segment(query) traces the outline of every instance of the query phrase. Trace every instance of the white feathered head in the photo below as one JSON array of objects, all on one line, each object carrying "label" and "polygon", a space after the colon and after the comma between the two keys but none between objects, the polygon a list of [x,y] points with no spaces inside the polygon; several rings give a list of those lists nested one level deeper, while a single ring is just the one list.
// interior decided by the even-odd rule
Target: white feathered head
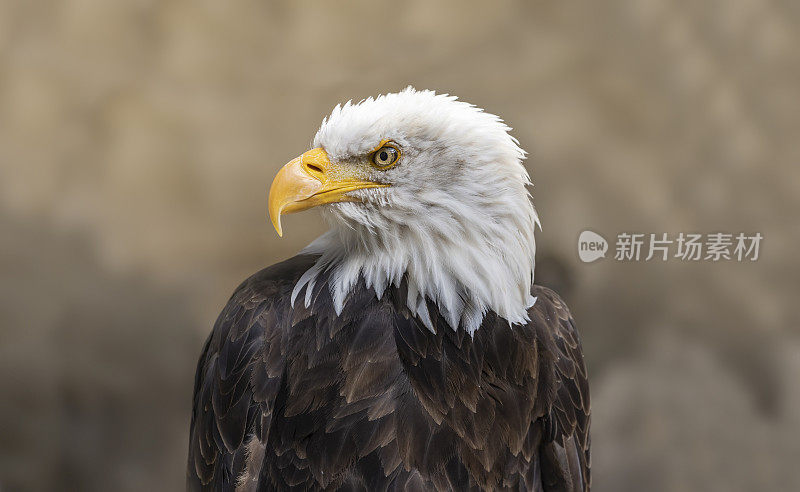
[{"label": "white feathered head", "polygon": [[500,118],[451,96],[410,89],[336,107],[323,122],[314,139],[314,148],[288,163],[277,175],[270,190],[269,211],[278,234],[282,234],[280,215],[319,206],[332,228],[303,251],[321,255],[315,266],[296,284],[294,297],[306,286],[307,304],[318,273],[332,267],[330,287],[338,313],[343,307],[348,293],[360,278],[381,297],[389,285],[399,285],[404,276],[409,283],[407,306],[432,329],[425,299],[433,300],[450,326],[475,333],[488,309],[514,324],[527,321],[526,311],[533,301],[530,295],[534,266],[536,213],[528,193],[529,177],[521,162],[525,154]]}]

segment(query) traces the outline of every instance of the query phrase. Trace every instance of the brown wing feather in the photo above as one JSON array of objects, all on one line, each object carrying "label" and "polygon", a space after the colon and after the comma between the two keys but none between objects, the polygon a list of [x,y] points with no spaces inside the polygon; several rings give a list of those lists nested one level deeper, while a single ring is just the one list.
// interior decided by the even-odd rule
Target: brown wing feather
[{"label": "brown wing feather", "polygon": [[544,435],[539,449],[542,481],[545,490],[587,491],[591,487],[590,464],[590,405],[588,381],[579,335],[567,306],[552,290],[535,285],[533,293],[538,300],[530,311],[531,323],[538,333],[538,341],[543,347],[542,356],[548,358],[543,367],[549,367],[552,375],[552,384],[544,391],[553,393],[551,407],[543,419]]},{"label": "brown wing feather", "polygon": [[281,313],[286,312],[287,294],[296,280],[310,265],[310,257],[296,257],[259,272],[239,286],[218,318],[200,356],[195,381],[187,473],[187,490],[233,490],[237,479],[246,465],[248,435],[254,433],[261,442],[266,441],[273,415],[273,408],[284,370],[285,320]]},{"label": "brown wing feather", "polygon": [[432,333],[406,311],[403,288],[397,289],[380,301],[362,284],[354,289],[341,316],[334,313],[328,288],[316,288],[309,308],[289,307],[289,292],[301,274],[311,265],[312,257],[297,257],[258,273],[239,287],[218,319],[198,364],[189,447],[188,482],[189,490],[235,490],[239,476],[250,477],[253,487],[280,489],[366,488],[372,490],[414,488],[452,489],[589,490],[589,394],[579,339],[566,305],[549,289],[533,287],[538,300],[530,311],[531,323],[513,327],[490,312],[474,337],[451,329],[430,304],[437,333]]},{"label": "brown wing feather", "polygon": [[[397,404],[403,427],[410,431],[399,436],[400,452],[405,463],[417,469],[440,490],[471,488],[485,489],[552,490],[584,491],[589,489],[589,391],[579,338],[567,307],[555,293],[543,287],[534,286],[532,293],[539,298],[529,312],[531,320],[526,326],[514,326],[489,312],[474,336],[450,327],[431,302],[428,307],[435,332],[431,332],[408,313],[395,319],[395,343],[405,374],[414,390],[414,403]],[[401,289],[396,294],[395,306],[400,314],[404,312],[405,293]]]}]

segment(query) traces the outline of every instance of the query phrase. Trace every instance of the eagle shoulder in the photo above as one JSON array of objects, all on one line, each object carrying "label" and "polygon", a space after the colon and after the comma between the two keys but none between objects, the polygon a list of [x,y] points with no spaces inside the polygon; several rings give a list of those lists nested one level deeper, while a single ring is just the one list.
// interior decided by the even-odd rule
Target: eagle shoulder
[{"label": "eagle shoulder", "polygon": [[263,443],[269,431],[275,397],[280,387],[284,361],[284,346],[289,298],[294,283],[313,264],[314,256],[297,256],[264,269],[247,279],[236,289],[215,323],[213,330],[206,341],[198,363],[195,379],[187,472],[187,490],[211,489],[216,490],[230,490],[244,468],[248,452],[246,438],[247,433],[256,433]]},{"label": "eagle shoulder", "polygon": [[586,491],[591,487],[590,462],[590,402],[587,372],[579,335],[567,305],[556,293],[546,287],[534,286],[531,294],[538,299],[529,311],[530,321],[526,327],[535,331],[545,373],[540,376],[546,384],[540,396],[550,401],[549,409],[543,419],[543,435],[539,450],[542,482],[545,490],[565,490]]},{"label": "eagle shoulder", "polygon": [[[535,285],[531,291],[538,301],[528,310],[529,323],[512,325],[492,312],[487,313],[480,328],[471,335],[461,328],[454,331],[431,301],[428,306],[434,330],[430,330],[404,307],[405,294],[401,288],[396,294],[394,330],[395,346],[414,394],[413,402],[398,405],[398,417],[409,429],[397,438],[401,456],[406,464],[433,478],[443,475],[443,489],[461,488],[468,485],[486,489],[509,487],[530,490],[587,490],[589,486],[589,391],[579,336],[566,304],[550,289]],[[416,422],[431,420],[429,427]]]}]

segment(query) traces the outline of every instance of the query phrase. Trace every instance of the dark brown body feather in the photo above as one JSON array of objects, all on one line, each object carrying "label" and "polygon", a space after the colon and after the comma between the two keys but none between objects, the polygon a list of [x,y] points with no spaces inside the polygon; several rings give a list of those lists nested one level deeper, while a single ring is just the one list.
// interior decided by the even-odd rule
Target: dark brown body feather
[{"label": "dark brown body feather", "polygon": [[406,309],[404,287],[390,289],[380,300],[361,283],[349,296],[341,316],[336,316],[325,279],[318,280],[310,307],[304,308],[301,296],[292,309],[289,295],[299,277],[311,266],[315,257],[299,256],[259,272],[239,287],[221,314],[197,364],[187,472],[188,490],[589,490],[589,390],[579,339],[568,309],[554,292],[535,285],[532,293],[539,298],[530,311],[530,324],[512,327],[490,312],[474,336],[450,329],[432,304],[428,305],[437,334],[432,333]]}]

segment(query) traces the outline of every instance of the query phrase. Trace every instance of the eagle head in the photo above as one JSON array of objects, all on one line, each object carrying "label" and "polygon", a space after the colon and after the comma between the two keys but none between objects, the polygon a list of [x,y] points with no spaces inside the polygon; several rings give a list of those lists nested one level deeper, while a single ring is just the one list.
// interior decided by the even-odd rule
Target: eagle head
[{"label": "eagle head", "polygon": [[317,131],[312,149],[289,162],[278,173],[270,188],[269,213],[277,233],[282,236],[281,215],[319,206],[331,229],[303,251],[321,256],[295,287],[292,302],[304,286],[308,305],[318,273],[334,268],[329,282],[336,309],[340,313],[349,292],[361,279],[381,297],[388,287],[408,281],[408,308],[433,330],[427,302],[435,302],[440,314],[454,330],[461,327],[473,334],[488,310],[513,323],[526,322],[533,276],[535,245],[534,230],[539,221],[528,191],[529,175],[522,164],[525,154],[500,118],[452,96],[412,89],[336,106]]}]

